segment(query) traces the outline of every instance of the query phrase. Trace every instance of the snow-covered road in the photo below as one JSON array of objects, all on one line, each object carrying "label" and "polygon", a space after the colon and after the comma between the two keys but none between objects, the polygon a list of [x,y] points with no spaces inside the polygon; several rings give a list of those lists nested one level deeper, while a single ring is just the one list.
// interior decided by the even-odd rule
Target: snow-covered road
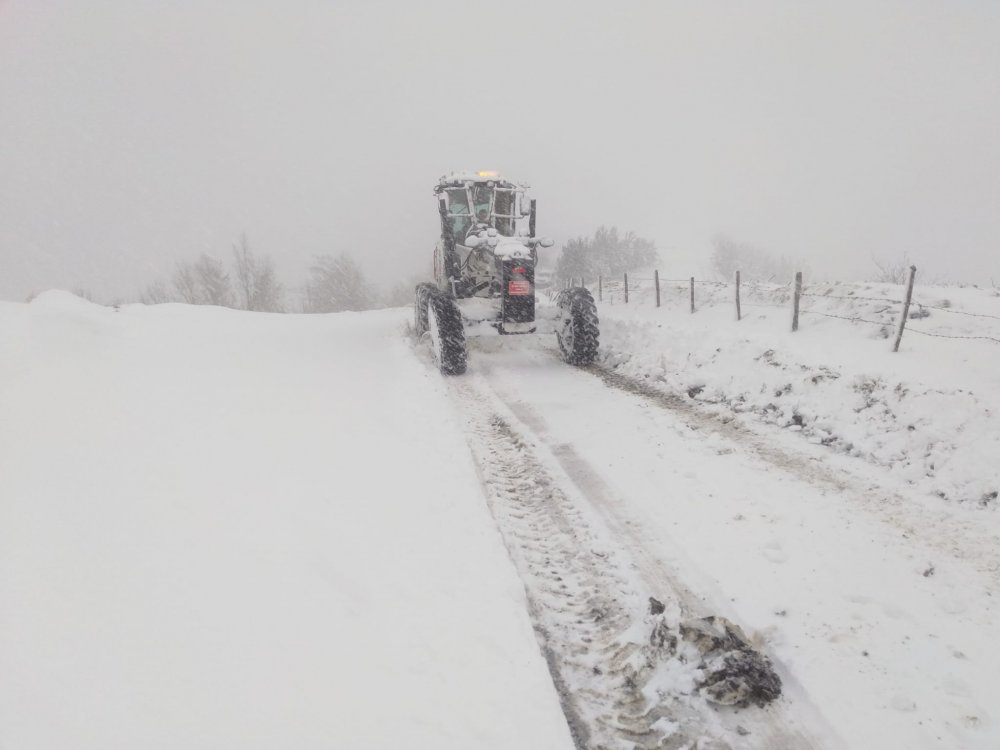
[{"label": "snow-covered road", "polygon": [[[491,406],[555,476],[565,478],[564,493],[601,518],[635,572],[622,587],[631,594],[632,618],[641,622],[644,592],[662,599],[681,597],[681,615],[717,613],[738,622],[777,660],[787,688],[780,710],[797,719],[822,746],[901,748],[995,748],[998,734],[991,708],[1000,670],[1000,653],[992,646],[1000,628],[992,596],[1000,571],[1000,552],[988,528],[908,493],[859,460],[837,456],[772,428],[753,432],[643,384],[596,367],[588,372],[565,367],[546,346],[490,340],[470,358],[470,379],[496,398]],[[747,747],[766,747],[759,736],[746,739]],[[749,727],[754,708],[736,721]]]}]

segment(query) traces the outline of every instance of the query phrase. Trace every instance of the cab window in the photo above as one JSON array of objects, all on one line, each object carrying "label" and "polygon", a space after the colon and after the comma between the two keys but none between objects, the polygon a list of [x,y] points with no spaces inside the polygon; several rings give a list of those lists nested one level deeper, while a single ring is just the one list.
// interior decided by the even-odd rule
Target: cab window
[{"label": "cab window", "polygon": [[495,197],[494,207],[495,227],[501,235],[510,236],[514,235],[513,228],[513,217],[514,191],[503,189],[497,189]]},{"label": "cab window", "polygon": [[461,241],[471,225],[471,220],[467,195],[465,189],[461,189],[447,190],[448,200],[448,211],[452,226],[452,228],[455,238]]}]

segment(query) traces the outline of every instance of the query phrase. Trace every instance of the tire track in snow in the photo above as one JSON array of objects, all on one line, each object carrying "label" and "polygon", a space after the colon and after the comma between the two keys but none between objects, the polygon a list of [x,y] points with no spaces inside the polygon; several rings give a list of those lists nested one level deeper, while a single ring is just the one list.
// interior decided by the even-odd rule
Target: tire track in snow
[{"label": "tire track in snow", "polygon": [[743,452],[755,455],[761,460],[810,484],[823,485],[838,492],[847,502],[902,531],[907,537],[917,537],[941,554],[958,560],[986,576],[994,586],[1000,586],[1000,538],[987,532],[975,520],[948,516],[933,508],[924,506],[894,491],[825,464],[821,460],[782,446],[729,415],[720,416],[705,409],[676,392],[670,392],[642,380],[618,373],[600,365],[589,365],[578,369],[590,373],[611,388],[640,398],[649,403],[683,417],[690,428],[714,431],[736,443]]},{"label": "tire track in snow", "polygon": [[[605,526],[603,518],[586,506],[593,498],[578,499],[579,478],[586,473],[569,446],[551,451],[551,461],[543,460],[546,449],[532,443],[529,417],[510,410],[482,377],[470,376],[448,383],[468,425],[468,441],[479,471],[487,502],[525,587],[531,616],[577,748],[633,748],[641,750],[656,748],[808,748],[813,744],[795,730],[789,730],[771,709],[711,709],[695,691],[664,697],[652,683],[659,666],[645,653],[651,631],[646,597],[652,593],[664,602],[673,620],[705,614],[698,598],[643,553],[637,539]],[[743,724],[754,728],[747,738]]]}]

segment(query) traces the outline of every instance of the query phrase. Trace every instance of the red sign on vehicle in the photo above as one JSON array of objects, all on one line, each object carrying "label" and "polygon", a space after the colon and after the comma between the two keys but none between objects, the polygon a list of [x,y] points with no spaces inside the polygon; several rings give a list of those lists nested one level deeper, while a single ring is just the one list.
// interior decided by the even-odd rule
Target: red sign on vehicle
[{"label": "red sign on vehicle", "polygon": [[526,280],[510,280],[508,284],[508,296],[522,296],[530,294],[530,283]]}]

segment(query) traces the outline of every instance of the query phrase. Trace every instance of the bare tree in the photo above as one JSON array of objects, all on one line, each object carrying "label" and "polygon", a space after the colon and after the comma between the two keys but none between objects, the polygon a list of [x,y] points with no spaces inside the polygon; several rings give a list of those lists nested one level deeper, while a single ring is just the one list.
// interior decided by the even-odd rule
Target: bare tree
[{"label": "bare tree", "polygon": [[225,270],[222,262],[203,254],[195,264],[195,269],[206,300],[205,304],[231,307],[233,298],[229,274]]},{"label": "bare tree", "polygon": [[231,307],[233,295],[229,276],[221,262],[206,255],[202,254],[195,263],[178,263],[173,280],[174,287],[183,301],[192,304],[213,305]]},{"label": "bare tree", "polygon": [[159,279],[147,285],[145,289],[140,294],[140,300],[143,304],[150,305],[160,304],[174,301],[175,297],[171,294],[167,285],[163,280]]},{"label": "bare tree", "polygon": [[173,278],[173,285],[175,290],[182,301],[191,304],[202,304],[200,291],[195,271],[192,264],[187,262],[178,262],[175,271]]},{"label": "bare tree", "polygon": [[800,262],[797,269],[795,263],[784,256],[775,256],[759,248],[744,242],[734,240],[724,235],[717,235],[713,240],[713,250],[711,258],[711,267],[719,279],[731,280],[737,270],[741,271],[742,278],[746,280],[765,281],[776,280],[789,281],[797,270],[807,271]]},{"label": "bare tree", "polygon": [[601,226],[592,237],[581,237],[568,240],[564,246],[556,264],[556,276],[562,279],[582,277],[587,278],[594,278],[599,275],[616,276],[626,272],[648,267],[656,261],[658,255],[654,242],[643,238],[630,231],[620,236],[616,227]]},{"label": "bare tree", "polygon": [[245,233],[233,248],[236,291],[238,297],[237,304],[242,309],[256,311],[283,312],[284,288],[277,279],[272,260],[266,256],[257,257],[251,252]]},{"label": "bare tree", "polygon": [[310,267],[310,276],[305,288],[303,304],[304,311],[310,313],[320,313],[371,309],[376,306],[376,294],[353,259],[344,253],[336,257],[328,255],[318,256],[314,265]]},{"label": "bare tree", "polygon": [[284,286],[278,281],[272,260],[268,257],[263,257],[259,259],[255,280],[255,310],[269,312],[285,312],[284,297]]},{"label": "bare tree", "polygon": [[243,310],[254,310],[256,294],[255,284],[256,268],[256,260],[250,250],[246,234],[242,234],[239,243],[233,245],[232,249],[234,258],[235,281],[236,291],[238,299],[237,303]]}]

